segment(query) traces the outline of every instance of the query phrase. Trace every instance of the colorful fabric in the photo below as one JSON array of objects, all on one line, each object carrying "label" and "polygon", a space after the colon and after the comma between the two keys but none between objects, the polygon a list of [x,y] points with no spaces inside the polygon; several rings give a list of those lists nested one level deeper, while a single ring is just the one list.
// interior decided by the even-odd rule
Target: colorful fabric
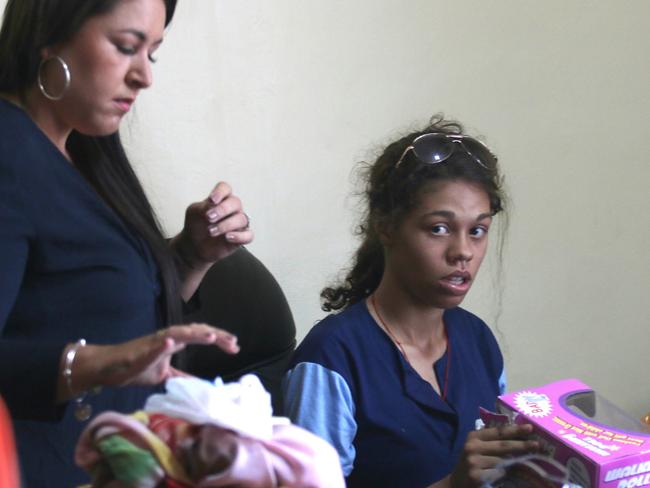
[{"label": "colorful fabric", "polygon": [[102,461],[93,466],[92,477],[96,484],[107,484],[113,477],[127,487],[137,487],[142,488],[155,487],[164,475],[153,454],[146,450],[138,447],[120,435],[111,435],[98,440],[97,447],[102,455]]},{"label": "colorful fabric", "polygon": [[[157,486],[162,480],[169,479],[176,480],[184,486],[192,486],[192,481],[172,450],[182,444],[182,440],[192,440],[193,432],[188,423],[178,419],[168,418],[154,415],[150,416],[143,412],[137,412],[133,415],[125,415],[112,412],[106,412],[96,417],[84,431],[78,443],[75,457],[76,463],[90,473],[93,480],[93,486],[104,486],[108,481],[117,480],[124,482],[126,487],[141,488]],[[105,450],[107,446],[120,446],[121,450]],[[107,439],[113,439],[113,444],[107,444]],[[146,451],[150,456],[143,456],[142,451]],[[126,443],[132,447],[125,450]],[[141,475],[131,477],[134,472]],[[156,464],[152,468],[151,459]]]},{"label": "colorful fabric", "polygon": [[[147,409],[154,405],[194,419],[181,418],[154,411],[141,411],[129,416],[108,412],[100,415],[91,422],[81,436],[76,451],[76,462],[93,476],[93,486],[100,487],[119,480],[125,488],[152,488],[160,485],[170,487],[215,487],[238,486],[249,488],[299,487],[304,488],[344,488],[345,484],[336,451],[326,442],[302,428],[290,424],[288,420],[270,416],[270,397],[259,394],[264,391],[257,379],[243,378],[239,384],[214,384],[194,378],[179,378],[167,381],[168,391],[165,395],[155,395],[146,403]],[[247,426],[246,418],[252,418]]]}]

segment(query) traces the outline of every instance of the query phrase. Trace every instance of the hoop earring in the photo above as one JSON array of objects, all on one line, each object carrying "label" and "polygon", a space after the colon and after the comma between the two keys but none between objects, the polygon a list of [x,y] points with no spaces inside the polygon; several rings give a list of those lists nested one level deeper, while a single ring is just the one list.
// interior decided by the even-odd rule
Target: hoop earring
[{"label": "hoop earring", "polygon": [[[70,85],[71,77],[69,68],[67,64],[61,57],[57,56],[53,56],[49,58],[42,59],[39,65],[37,75],[37,83],[39,88],[41,92],[47,99],[55,101],[61,100],[66,92]],[[41,72],[44,64],[52,60],[57,60],[60,64],[62,68],[64,73],[65,81],[64,86],[60,94],[56,95],[52,95],[48,93],[42,81]]]}]

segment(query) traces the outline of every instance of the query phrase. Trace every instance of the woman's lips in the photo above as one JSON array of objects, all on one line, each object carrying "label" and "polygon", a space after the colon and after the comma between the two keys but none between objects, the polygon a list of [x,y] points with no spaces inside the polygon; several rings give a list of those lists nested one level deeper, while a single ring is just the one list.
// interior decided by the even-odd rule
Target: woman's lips
[{"label": "woman's lips", "polygon": [[121,111],[125,113],[129,111],[133,103],[133,99],[121,98],[119,99],[115,99],[115,102],[118,107]]},{"label": "woman's lips", "polygon": [[467,293],[471,285],[472,280],[469,272],[463,271],[457,271],[441,279],[439,282],[442,287],[447,293],[452,295],[461,296]]}]

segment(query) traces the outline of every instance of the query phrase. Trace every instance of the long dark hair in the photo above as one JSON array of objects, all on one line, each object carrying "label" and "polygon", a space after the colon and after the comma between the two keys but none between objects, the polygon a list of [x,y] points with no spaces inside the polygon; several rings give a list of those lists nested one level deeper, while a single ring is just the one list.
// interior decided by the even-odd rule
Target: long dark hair
[{"label": "long dark hair", "polygon": [[[66,146],[75,166],[108,204],[132,230],[147,242],[158,265],[164,290],[164,305],[167,323],[179,322],[181,316],[181,305],[176,267],[158,222],[141,185],[126,155],[118,133],[102,137],[84,135],[73,130],[67,141]],[[120,0],[8,0],[0,33],[0,92],[13,94],[24,100],[26,91],[36,83],[42,48],[70,40],[89,18],[110,12]],[[162,0],[166,8],[165,26],[172,20],[177,0]]]},{"label": "long dark hair", "polygon": [[[352,265],[343,280],[323,289],[321,293],[323,311],[339,310],[367,297],[378,287],[384,272],[384,249],[377,230],[395,227],[417,205],[422,189],[434,181],[447,180],[462,180],[478,184],[488,195],[491,212],[495,215],[505,210],[506,195],[503,189],[496,156],[486,150],[490,165],[486,168],[481,166],[469,155],[462,151],[455,151],[449,159],[440,164],[429,164],[420,162],[412,151],[408,152],[398,168],[396,164],[404,152],[418,136],[429,133],[464,134],[464,129],[459,122],[444,119],[442,115],[435,115],[426,128],[408,134],[389,144],[373,164],[362,163],[360,175],[364,182],[363,198],[365,207],[363,216],[357,230],[362,241],[354,256]],[[502,237],[499,243],[499,255],[502,249]]]}]

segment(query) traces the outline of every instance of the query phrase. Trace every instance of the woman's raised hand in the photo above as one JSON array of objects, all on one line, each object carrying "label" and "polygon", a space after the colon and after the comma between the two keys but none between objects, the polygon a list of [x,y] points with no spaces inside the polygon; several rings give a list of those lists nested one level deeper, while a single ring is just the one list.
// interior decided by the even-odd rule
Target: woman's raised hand
[{"label": "woman's raised hand", "polygon": [[57,397],[60,402],[73,397],[81,392],[96,386],[156,385],[171,377],[186,375],[170,366],[171,356],[189,344],[214,345],[227,353],[234,354],[240,350],[235,336],[225,331],[205,324],[191,324],[189,325],[177,325],[162,329],[153,334],[115,345],[102,345],[90,344],[77,350],[72,369],[72,381],[73,391],[69,391],[65,382],[60,384]]},{"label": "woman's raised hand", "polygon": [[474,431],[469,434],[466,441],[461,459],[451,476],[451,488],[474,488],[482,485],[489,481],[493,481],[504,475],[495,468],[506,456],[537,452],[540,447],[538,442],[528,439],[533,429],[532,425],[526,424],[486,428]]},{"label": "woman's raised hand", "polygon": [[250,222],[248,216],[244,213],[241,200],[234,194],[229,184],[224,182],[219,182],[205,200],[190,205],[186,210],[184,227],[182,231],[174,240],[173,245],[177,253],[187,267],[194,268],[207,264],[211,264],[227,256],[233,252],[240,246],[250,243],[253,239],[253,231],[249,228]]}]

